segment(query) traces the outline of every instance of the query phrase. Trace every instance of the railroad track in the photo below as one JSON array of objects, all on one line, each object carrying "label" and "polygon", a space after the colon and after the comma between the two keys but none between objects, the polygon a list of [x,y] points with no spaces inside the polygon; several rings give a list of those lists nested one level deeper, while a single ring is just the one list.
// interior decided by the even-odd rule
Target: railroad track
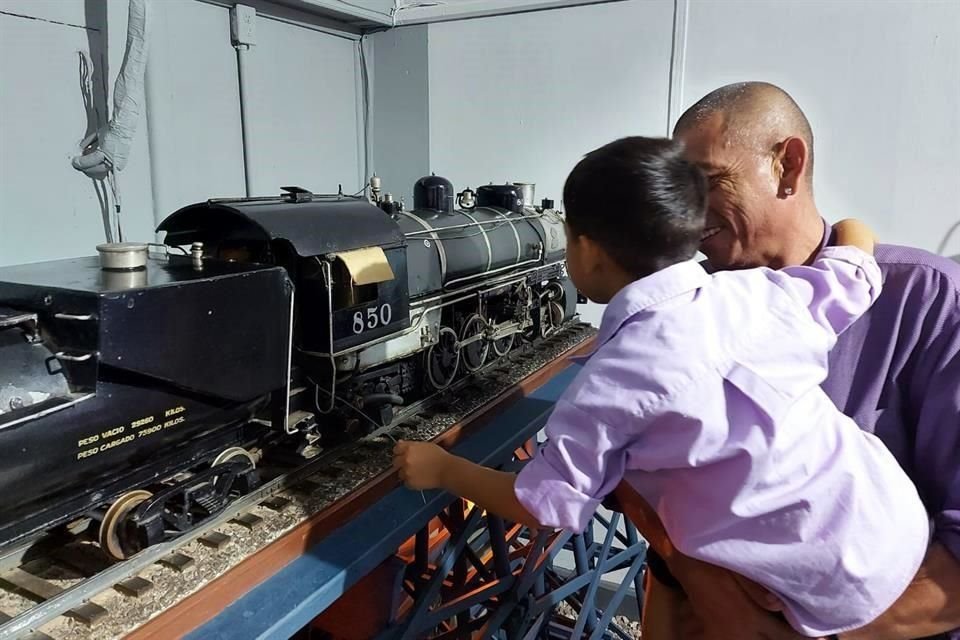
[{"label": "railroad track", "polygon": [[149,547],[123,562],[109,563],[93,542],[80,536],[38,539],[0,558],[0,640],[65,640],[121,637],[206,584],[310,518],[316,517],[350,494],[364,492],[373,479],[388,472],[392,464],[392,446],[395,439],[435,440],[467,417],[593,336],[596,331],[586,323],[572,323],[535,346],[523,345],[486,366],[482,371],[405,410],[390,427],[378,429],[363,439],[323,451],[298,468],[269,481],[193,531],[167,542]]}]

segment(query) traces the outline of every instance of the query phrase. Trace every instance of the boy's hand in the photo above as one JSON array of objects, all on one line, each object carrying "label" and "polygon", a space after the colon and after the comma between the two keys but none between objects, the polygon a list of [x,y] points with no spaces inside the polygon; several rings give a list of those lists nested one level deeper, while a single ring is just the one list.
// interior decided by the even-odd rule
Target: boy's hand
[{"label": "boy's hand", "polygon": [[872,230],[865,224],[859,220],[850,218],[842,220],[833,225],[833,228],[836,233],[836,241],[838,245],[853,245],[868,253],[872,254],[876,240]]},{"label": "boy's hand", "polygon": [[394,466],[398,469],[400,478],[408,488],[418,490],[427,490],[437,488],[443,488],[443,479],[445,471],[452,457],[450,454],[436,444],[425,442],[419,442],[399,441],[394,448]]},{"label": "boy's hand", "polygon": [[416,490],[439,489],[474,503],[478,508],[497,515],[509,521],[523,524],[529,527],[539,527],[541,523],[518,501],[515,491],[516,474],[488,468],[452,454],[433,443],[401,441],[394,446],[394,465],[398,470],[399,476],[407,487]]}]

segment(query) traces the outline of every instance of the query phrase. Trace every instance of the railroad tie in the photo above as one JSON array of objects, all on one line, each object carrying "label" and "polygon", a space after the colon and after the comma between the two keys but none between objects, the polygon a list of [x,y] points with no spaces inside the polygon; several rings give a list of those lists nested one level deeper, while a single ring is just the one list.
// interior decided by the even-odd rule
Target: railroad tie
[{"label": "railroad tie", "polygon": [[133,597],[139,597],[149,591],[153,588],[153,584],[149,581],[138,576],[134,576],[125,579],[114,585],[114,588],[122,594]]},{"label": "railroad tie", "polygon": [[191,566],[195,563],[194,559],[184,554],[178,552],[174,552],[159,560],[159,564],[178,572],[182,572]]},{"label": "railroad tie", "polygon": [[198,542],[203,545],[218,550],[225,546],[230,541],[231,537],[228,535],[218,531],[212,531],[198,538]]},{"label": "railroad tie", "polygon": [[[44,579],[29,573],[19,568],[14,568],[1,575],[0,580],[9,584],[19,590],[43,601],[49,600],[59,595],[64,589]],[[92,602],[87,602],[69,610],[66,614],[89,626],[95,626],[107,613],[106,609]]]},{"label": "railroad tie", "polygon": [[263,518],[252,513],[245,513],[229,521],[232,523],[239,525],[249,530],[253,529],[258,525],[263,522]]},{"label": "railroad tie", "polygon": [[291,504],[291,501],[285,498],[278,496],[272,496],[260,503],[264,507],[276,512],[281,512]]}]

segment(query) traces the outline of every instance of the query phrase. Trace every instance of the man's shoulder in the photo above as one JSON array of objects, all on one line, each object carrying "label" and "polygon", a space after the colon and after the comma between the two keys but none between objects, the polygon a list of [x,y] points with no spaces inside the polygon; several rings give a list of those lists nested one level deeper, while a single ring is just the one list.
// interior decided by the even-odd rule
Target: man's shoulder
[{"label": "man's shoulder", "polygon": [[884,275],[884,285],[910,289],[923,289],[930,295],[938,295],[950,297],[960,297],[960,263],[953,260],[918,248],[889,244],[878,244],[875,249],[875,257]]},{"label": "man's shoulder", "polygon": [[952,259],[919,248],[894,244],[878,243],[875,248],[875,256],[878,263],[883,265],[934,270],[943,273],[948,277],[954,280],[960,281],[960,263]]},{"label": "man's shoulder", "polygon": [[[960,291],[960,263],[952,259],[918,248],[892,244],[877,244],[875,250],[875,257],[879,265],[886,271],[937,278],[942,278],[944,283]],[[698,263],[706,272],[712,274],[722,272],[711,264],[709,260],[705,258]]]}]

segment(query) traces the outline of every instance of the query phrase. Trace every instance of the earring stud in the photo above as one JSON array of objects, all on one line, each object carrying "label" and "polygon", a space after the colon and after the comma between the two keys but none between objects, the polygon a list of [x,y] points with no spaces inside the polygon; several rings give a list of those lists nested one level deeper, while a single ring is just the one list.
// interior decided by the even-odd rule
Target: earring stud
[{"label": "earring stud", "polygon": [[784,189],[786,195],[792,195],[793,191],[794,190],[790,187],[786,187],[785,190]]}]

